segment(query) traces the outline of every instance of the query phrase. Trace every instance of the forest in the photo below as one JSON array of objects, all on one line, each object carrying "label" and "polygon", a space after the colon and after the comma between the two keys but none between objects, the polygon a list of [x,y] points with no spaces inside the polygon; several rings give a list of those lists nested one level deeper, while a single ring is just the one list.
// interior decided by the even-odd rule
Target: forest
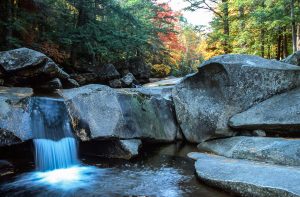
[{"label": "forest", "polygon": [[151,67],[151,77],[162,77],[170,75],[181,76],[195,71],[196,67],[203,61],[217,55],[230,53],[249,54],[256,55],[266,58],[279,60],[300,49],[300,0],[183,0],[188,4],[184,11],[208,10],[214,14],[209,27],[197,26],[188,23],[181,12],[172,10],[169,1],[147,0],[0,0],[0,51],[8,50],[21,47],[27,47],[44,53],[50,57],[57,63],[70,72],[78,72],[90,66],[101,66],[110,63],[116,65],[122,65],[129,61],[138,59]]}]

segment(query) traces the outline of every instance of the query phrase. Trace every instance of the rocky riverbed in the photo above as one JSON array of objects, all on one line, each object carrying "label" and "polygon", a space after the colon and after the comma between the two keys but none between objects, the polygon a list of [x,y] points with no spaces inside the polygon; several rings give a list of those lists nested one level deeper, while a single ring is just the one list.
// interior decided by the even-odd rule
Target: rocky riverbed
[{"label": "rocky riverbed", "polygon": [[[168,81],[137,88],[114,89],[102,84],[91,84],[79,87],[75,85],[65,89],[71,80],[76,84],[68,74],[60,75],[64,71],[44,56],[38,53],[25,59],[26,65],[20,66],[16,59],[11,65],[6,62],[15,53],[0,53],[0,66],[3,78],[7,86],[0,87],[0,149],[28,143],[35,137],[30,127],[32,104],[36,96],[55,97],[62,99],[68,114],[74,135],[81,143],[81,151],[87,155],[102,158],[133,160],[144,152],[142,147],[151,143],[153,147],[163,143],[174,143],[179,141],[200,145],[188,156],[196,160],[195,165],[196,174],[201,182],[226,191],[243,196],[300,196],[299,186],[300,144],[300,103],[300,67],[290,64],[248,55],[226,55],[214,57],[200,65],[198,73],[186,76],[182,79]],[[30,68],[30,79],[36,81],[39,72],[43,72],[47,77],[47,81],[57,78],[62,82],[63,88],[47,88],[53,90],[50,95],[37,95],[37,86],[27,82],[27,87],[12,87],[18,85],[19,79],[25,80],[28,73],[26,68]],[[55,68],[52,74],[46,74],[49,63]],[[10,171],[14,166],[5,165],[5,161],[0,164]],[[14,75],[13,81],[7,80],[9,75]],[[30,65],[37,61],[42,63]]]}]

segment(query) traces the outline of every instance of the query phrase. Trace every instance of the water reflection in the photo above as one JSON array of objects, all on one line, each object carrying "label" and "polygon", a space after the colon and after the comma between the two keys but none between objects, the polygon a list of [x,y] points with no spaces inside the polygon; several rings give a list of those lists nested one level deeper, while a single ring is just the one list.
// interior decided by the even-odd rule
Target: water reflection
[{"label": "water reflection", "polygon": [[183,192],[180,188],[180,182],[189,180],[189,177],[183,175],[179,170],[168,167],[163,167],[156,169],[147,168],[142,169],[136,166],[132,166],[126,169],[112,168],[105,168],[101,169],[96,167],[84,166],[74,166],[74,167],[45,172],[33,172],[24,174],[16,178],[16,180],[10,183],[3,185],[1,189],[5,191],[5,195],[10,196],[30,195],[39,196],[72,196],[76,195],[81,196],[118,196],[125,195],[164,196],[168,197],[173,196],[181,196]]},{"label": "water reflection", "polygon": [[[130,161],[104,159],[81,155],[81,162],[88,166],[75,166],[64,171],[53,171],[48,173],[36,172],[28,172],[29,170],[33,171],[35,166],[28,168],[29,163],[22,163],[16,175],[5,178],[0,185],[0,196],[43,196],[81,196],[85,197],[94,196],[163,196],[173,197],[180,196],[223,197],[228,197],[229,195],[202,184],[195,177],[194,161],[186,157],[186,153],[194,151],[197,147],[177,144],[163,146],[155,145],[150,145],[150,149],[143,150],[140,157]],[[21,164],[19,159],[17,163]],[[33,165],[31,160],[30,165]]]}]

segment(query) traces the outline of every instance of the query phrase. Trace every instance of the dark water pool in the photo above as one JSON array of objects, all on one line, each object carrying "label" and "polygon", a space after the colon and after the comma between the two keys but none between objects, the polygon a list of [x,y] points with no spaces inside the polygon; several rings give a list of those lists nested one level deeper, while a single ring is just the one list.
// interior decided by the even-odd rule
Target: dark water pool
[{"label": "dark water pool", "polygon": [[196,179],[192,160],[186,157],[187,153],[195,150],[195,147],[190,145],[173,144],[164,146],[152,145],[148,146],[140,157],[130,161],[100,159],[95,157],[81,156],[82,166],[75,166],[72,168],[64,170],[59,170],[46,173],[39,173],[34,171],[34,165],[32,161],[28,160],[14,170],[14,173],[3,175],[0,178],[0,196],[96,196],[159,196],[174,197],[178,196],[215,197],[224,197],[229,195],[203,184]]}]

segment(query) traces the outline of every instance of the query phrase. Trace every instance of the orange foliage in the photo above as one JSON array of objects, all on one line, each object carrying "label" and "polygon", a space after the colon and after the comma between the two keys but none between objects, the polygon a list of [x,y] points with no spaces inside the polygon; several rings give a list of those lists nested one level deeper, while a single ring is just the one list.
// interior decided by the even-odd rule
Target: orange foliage
[{"label": "orange foliage", "polygon": [[59,49],[59,45],[51,43],[45,42],[43,43],[42,43],[41,47],[40,47],[42,51],[50,57],[56,62],[58,63],[62,63],[66,61],[70,56],[70,54],[69,54],[64,51]]},{"label": "orange foliage", "polygon": [[[159,38],[163,43],[167,49],[168,49],[175,54],[174,50],[175,51],[179,52],[183,52],[186,50],[184,46],[181,43],[178,37],[178,32],[180,31],[179,18],[181,14],[178,12],[174,12],[169,5],[170,4],[164,3],[160,3],[162,4],[158,4],[161,8],[161,10],[157,12],[156,21],[156,23],[159,28],[163,28],[167,30],[166,32],[158,34]],[[178,56],[172,56],[172,58],[178,60],[176,61],[180,61],[180,57]]]}]

